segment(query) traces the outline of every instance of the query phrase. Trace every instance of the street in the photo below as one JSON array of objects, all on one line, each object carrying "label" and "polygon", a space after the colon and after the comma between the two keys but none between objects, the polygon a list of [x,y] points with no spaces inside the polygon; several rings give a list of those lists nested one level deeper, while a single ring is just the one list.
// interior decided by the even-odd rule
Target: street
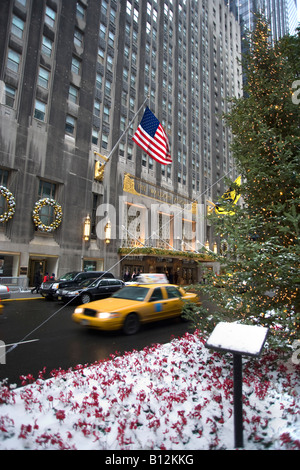
[{"label": "street", "polygon": [[[3,312],[0,316],[0,345],[3,341],[6,347],[0,349],[1,356],[0,365],[0,381],[7,378],[9,383],[21,385],[20,375],[26,376],[31,373],[34,378],[38,377],[39,372],[46,368],[43,377],[48,378],[53,370],[61,369],[66,370],[80,364],[90,364],[97,361],[110,358],[110,354],[122,353],[133,350],[140,350],[155,343],[168,343],[173,336],[178,337],[189,331],[189,324],[178,319],[159,322],[142,326],[138,334],[131,336],[126,336],[121,332],[103,332],[96,330],[86,329],[72,322],[71,315],[76,306],[72,305],[65,306],[55,301],[48,301],[41,299],[16,300],[3,302],[4,307]],[[2,356],[4,350],[6,350],[6,356]],[[14,343],[22,343],[14,347]]]}]

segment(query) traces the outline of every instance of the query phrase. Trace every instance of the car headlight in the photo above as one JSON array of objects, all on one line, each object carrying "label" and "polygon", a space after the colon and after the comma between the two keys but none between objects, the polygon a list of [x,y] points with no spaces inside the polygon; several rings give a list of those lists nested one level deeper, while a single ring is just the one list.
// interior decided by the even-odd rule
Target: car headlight
[{"label": "car headlight", "polygon": [[84,312],[84,308],[80,307],[79,307],[75,309],[74,313],[77,314],[83,314]]},{"label": "car headlight", "polygon": [[96,315],[96,317],[100,319],[104,319],[115,318],[119,316],[120,315],[116,313],[104,312],[98,312]]},{"label": "car headlight", "polygon": [[53,284],[52,285],[53,290],[54,289],[58,289],[59,287],[59,283],[55,283]]}]

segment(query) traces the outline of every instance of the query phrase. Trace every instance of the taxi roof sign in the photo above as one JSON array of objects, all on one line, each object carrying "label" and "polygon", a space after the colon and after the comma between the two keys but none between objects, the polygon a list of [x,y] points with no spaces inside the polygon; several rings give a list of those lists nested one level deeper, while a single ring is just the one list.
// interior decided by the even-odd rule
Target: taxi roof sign
[{"label": "taxi roof sign", "polygon": [[165,274],[159,273],[142,273],[144,274],[140,274],[137,278],[137,282],[140,284],[148,284],[169,283],[169,282]]}]

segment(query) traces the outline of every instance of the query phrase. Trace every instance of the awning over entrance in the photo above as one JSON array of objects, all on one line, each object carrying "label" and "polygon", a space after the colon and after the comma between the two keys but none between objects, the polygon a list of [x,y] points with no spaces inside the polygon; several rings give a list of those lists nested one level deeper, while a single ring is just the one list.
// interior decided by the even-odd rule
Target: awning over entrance
[{"label": "awning over entrance", "polygon": [[206,254],[197,254],[190,252],[180,252],[169,250],[161,250],[153,248],[144,248],[135,250],[128,248],[120,248],[119,251],[121,262],[121,274],[124,278],[126,271],[130,276],[139,272],[160,273],[165,273],[170,283],[181,285],[187,285],[200,282],[201,263],[206,262],[212,262],[212,259]]}]

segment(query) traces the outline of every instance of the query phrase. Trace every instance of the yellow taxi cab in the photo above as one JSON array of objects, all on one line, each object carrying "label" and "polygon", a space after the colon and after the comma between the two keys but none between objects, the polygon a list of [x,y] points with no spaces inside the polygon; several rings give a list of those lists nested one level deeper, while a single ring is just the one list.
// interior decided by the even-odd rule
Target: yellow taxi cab
[{"label": "yellow taxi cab", "polygon": [[122,330],[126,335],[134,334],[139,330],[140,324],[157,321],[180,316],[185,301],[189,301],[195,303],[199,302],[197,295],[193,293],[188,293],[183,289],[173,284],[169,284],[164,275],[156,276],[153,274],[143,274],[138,278],[138,282],[127,285],[115,293],[110,297],[102,300],[91,302],[80,306],[76,308],[72,316],[73,321],[85,326],[102,330]]}]

